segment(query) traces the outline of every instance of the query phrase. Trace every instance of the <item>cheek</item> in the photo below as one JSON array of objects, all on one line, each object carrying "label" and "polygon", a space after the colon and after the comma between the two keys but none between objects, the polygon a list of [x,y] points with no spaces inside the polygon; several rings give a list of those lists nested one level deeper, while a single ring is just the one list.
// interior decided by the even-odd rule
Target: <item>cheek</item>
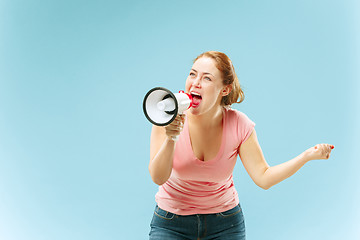
[{"label": "cheek", "polygon": [[190,81],[188,77],[185,84],[185,90],[187,93],[190,89],[192,82],[191,84],[191,79]]},{"label": "cheek", "polygon": [[220,89],[215,86],[210,86],[212,87],[209,87],[207,92],[209,96],[211,96],[212,101],[217,101],[217,100],[221,94],[221,89]]}]

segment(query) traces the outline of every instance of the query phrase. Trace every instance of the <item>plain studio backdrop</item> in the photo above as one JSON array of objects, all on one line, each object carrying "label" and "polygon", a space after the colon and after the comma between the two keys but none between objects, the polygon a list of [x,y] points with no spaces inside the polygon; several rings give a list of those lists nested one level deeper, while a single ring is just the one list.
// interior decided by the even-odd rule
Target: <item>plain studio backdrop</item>
[{"label": "plain studio backdrop", "polygon": [[358,205],[360,198],[359,181],[360,89],[360,6],[357,0],[311,1],[162,1],[0,0],[0,240],[85,240],[147,239],[158,186],[153,183],[148,172],[150,125],[142,111],[142,102],[147,90],[159,86],[177,91],[183,89],[194,57],[205,51],[214,50],[225,52],[232,60],[246,96],[244,102],[232,107],[245,113],[255,122],[259,140],[268,164],[275,165],[291,159],[319,142],[336,145],[330,159],[310,162],[292,177],[266,191],[259,188],[252,181],[239,160],[234,171],[234,179],[246,220],[247,236],[249,240],[266,239],[282,240],[297,239],[360,239],[360,211]]}]

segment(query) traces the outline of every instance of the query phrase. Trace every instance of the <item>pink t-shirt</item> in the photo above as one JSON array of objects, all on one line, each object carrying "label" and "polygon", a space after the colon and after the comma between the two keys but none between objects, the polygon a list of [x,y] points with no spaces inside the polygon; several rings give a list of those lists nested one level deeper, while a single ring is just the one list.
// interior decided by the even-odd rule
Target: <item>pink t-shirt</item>
[{"label": "pink t-shirt", "polygon": [[160,186],[155,198],[159,207],[167,211],[180,215],[203,214],[217,213],[229,210],[239,204],[239,200],[237,192],[234,186],[232,173],[237,159],[239,146],[251,135],[255,125],[245,114],[236,110],[228,108],[224,108],[223,113],[223,125],[222,142],[219,150],[215,158],[204,162],[196,158],[193,152],[189,133],[187,120],[185,119],[184,128],[180,135],[175,147],[173,162],[173,167],[171,175],[167,182]]}]

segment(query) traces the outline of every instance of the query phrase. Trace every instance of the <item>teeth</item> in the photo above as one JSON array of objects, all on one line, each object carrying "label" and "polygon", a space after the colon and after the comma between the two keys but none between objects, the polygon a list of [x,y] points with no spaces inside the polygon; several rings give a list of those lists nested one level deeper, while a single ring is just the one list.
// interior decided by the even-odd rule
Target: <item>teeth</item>
[{"label": "teeth", "polygon": [[201,97],[201,95],[197,93],[193,92],[191,92],[191,95],[193,95]]}]

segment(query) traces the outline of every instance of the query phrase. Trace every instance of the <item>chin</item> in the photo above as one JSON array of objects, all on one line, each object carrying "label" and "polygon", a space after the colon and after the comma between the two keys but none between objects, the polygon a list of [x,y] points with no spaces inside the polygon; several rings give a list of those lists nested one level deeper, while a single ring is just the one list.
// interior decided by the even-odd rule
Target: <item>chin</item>
[{"label": "chin", "polygon": [[190,108],[188,111],[193,115],[200,115],[200,113],[199,108]]}]

